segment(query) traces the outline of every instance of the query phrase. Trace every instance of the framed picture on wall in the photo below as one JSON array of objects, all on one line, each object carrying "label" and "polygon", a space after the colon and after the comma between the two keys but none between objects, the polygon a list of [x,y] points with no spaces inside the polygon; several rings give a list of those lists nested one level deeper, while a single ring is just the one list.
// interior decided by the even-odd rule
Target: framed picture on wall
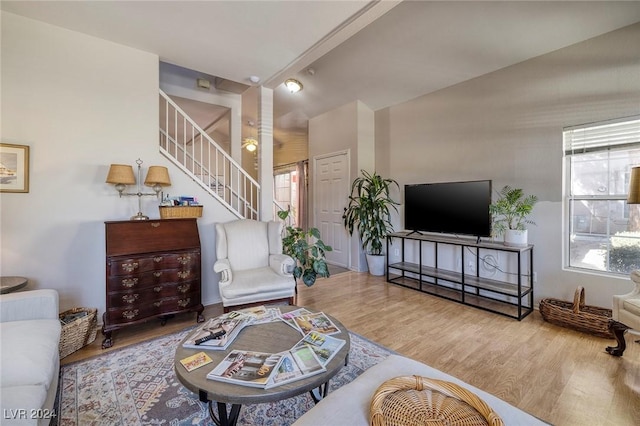
[{"label": "framed picture on wall", "polygon": [[23,145],[10,144],[0,143],[0,192],[29,193],[29,146]]}]

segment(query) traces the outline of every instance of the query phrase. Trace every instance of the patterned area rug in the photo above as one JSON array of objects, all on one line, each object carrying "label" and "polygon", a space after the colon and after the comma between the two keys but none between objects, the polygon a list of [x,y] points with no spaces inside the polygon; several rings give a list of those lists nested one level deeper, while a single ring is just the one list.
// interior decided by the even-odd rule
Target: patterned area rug
[{"label": "patterned area rug", "polygon": [[[175,348],[190,330],[188,329],[175,334],[134,345],[87,360],[63,366],[60,373],[60,385],[56,402],[57,422],[51,423],[63,426],[112,425],[132,426],[137,425],[208,425],[213,424],[209,416],[207,404],[200,402],[197,395],[184,388],[176,378],[173,368]],[[309,393],[275,403],[242,406],[238,425],[270,425],[279,426],[291,424],[314,405]],[[330,390],[334,390],[353,380],[365,370],[383,360],[393,352],[354,333],[350,333],[351,343],[349,362],[331,381]]]}]

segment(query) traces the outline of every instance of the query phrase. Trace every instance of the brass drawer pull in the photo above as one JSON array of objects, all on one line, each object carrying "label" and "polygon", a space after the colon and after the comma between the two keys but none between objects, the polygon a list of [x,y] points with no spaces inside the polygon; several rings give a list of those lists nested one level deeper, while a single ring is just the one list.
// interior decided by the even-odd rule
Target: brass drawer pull
[{"label": "brass drawer pull", "polygon": [[151,225],[152,227],[157,228],[161,225],[160,224],[159,222],[152,222]]},{"label": "brass drawer pull", "polygon": [[160,292],[162,290],[162,286],[157,286],[152,289],[156,292]]},{"label": "brass drawer pull", "polygon": [[162,274],[162,272],[160,271],[156,271],[158,272],[154,272],[153,275],[157,278],[161,276]]},{"label": "brass drawer pull", "polygon": [[179,271],[177,274],[178,277],[182,279],[184,279],[190,276],[191,274],[191,272],[189,271]]},{"label": "brass drawer pull", "polygon": [[162,301],[158,301],[156,302],[155,302],[152,304],[156,307],[160,307],[162,303]]},{"label": "brass drawer pull", "polygon": [[182,299],[178,301],[178,306],[183,308],[187,306],[190,302],[190,298],[186,298],[188,299]]},{"label": "brass drawer pull", "polygon": [[124,311],[122,315],[125,318],[130,320],[131,319],[132,319],[139,315],[137,314],[139,313],[138,309],[134,309],[136,310]]},{"label": "brass drawer pull", "polygon": [[177,259],[180,264],[185,265],[191,262],[191,256],[189,255],[185,255],[187,256],[179,256]]},{"label": "brass drawer pull", "polygon": [[122,269],[126,272],[131,272],[138,268],[138,262],[134,262],[130,263],[123,263],[122,265]]},{"label": "brass drawer pull", "polygon": [[138,283],[138,278],[126,278],[122,280],[122,285],[127,288],[130,288],[134,286]]},{"label": "brass drawer pull", "polygon": [[192,284],[183,284],[178,286],[178,290],[183,293],[185,293],[190,289],[191,285]]},{"label": "brass drawer pull", "polygon": [[157,256],[153,258],[154,262],[158,263],[162,262],[163,258],[162,256]]},{"label": "brass drawer pull", "polygon": [[126,303],[130,304],[137,300],[139,295],[137,294],[127,294],[129,295],[124,295],[122,296],[122,300]]}]

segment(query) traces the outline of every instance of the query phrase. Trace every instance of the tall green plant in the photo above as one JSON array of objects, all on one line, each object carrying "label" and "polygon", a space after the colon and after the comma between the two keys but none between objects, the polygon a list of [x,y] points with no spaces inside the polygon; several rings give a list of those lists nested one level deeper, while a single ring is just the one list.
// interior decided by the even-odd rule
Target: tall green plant
[{"label": "tall green plant", "polygon": [[500,190],[498,199],[490,205],[489,210],[493,219],[493,230],[496,235],[502,235],[507,229],[516,230],[526,230],[525,224],[531,224],[535,225],[535,223],[527,219],[538,200],[537,196],[533,195],[525,196],[523,190],[519,188],[513,188],[507,185]]},{"label": "tall green plant", "polygon": [[397,211],[398,202],[394,201],[390,195],[391,186],[395,185],[399,189],[398,183],[394,179],[383,178],[375,172],[371,174],[361,169],[362,176],[356,178],[352,184],[348,205],[345,209],[343,216],[344,225],[351,236],[356,228],[364,251],[373,255],[381,255],[383,251],[383,241],[389,233],[393,232],[393,227],[390,220],[390,207]]},{"label": "tall green plant", "polygon": [[[299,227],[287,226],[285,229],[285,234],[283,238],[283,252],[291,257],[297,262],[293,272],[295,279],[301,278],[303,283],[308,286],[312,286],[318,277],[329,277],[330,275],[325,258],[325,252],[331,252],[333,247],[324,244],[321,238],[320,231],[316,228],[310,228],[306,231]],[[290,208],[285,211],[279,211],[277,214],[281,220],[286,221],[290,213]]]}]

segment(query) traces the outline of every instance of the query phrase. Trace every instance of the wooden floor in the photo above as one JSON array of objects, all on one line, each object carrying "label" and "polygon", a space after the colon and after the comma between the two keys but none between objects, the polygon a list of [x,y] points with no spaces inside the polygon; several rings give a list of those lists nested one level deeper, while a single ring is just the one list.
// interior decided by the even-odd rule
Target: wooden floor
[{"label": "wooden floor", "polygon": [[[608,355],[603,348],[616,342],[561,328],[544,322],[537,311],[520,322],[515,320],[386,283],[384,279],[360,273],[348,272],[317,281],[313,287],[299,286],[298,305],[324,311],[339,319],[350,330],[364,336],[404,355],[423,362],[476,386],[550,423],[558,425],[640,425],[640,344],[633,343],[635,336],[627,334],[627,349],[623,357],[618,358]],[[65,358],[63,364],[107,352],[135,342],[180,330],[195,322],[193,314],[177,316],[162,327],[156,321],[114,332],[114,348],[101,350],[101,336],[91,345]],[[207,318],[222,313],[221,305],[207,307],[205,311]]]}]

